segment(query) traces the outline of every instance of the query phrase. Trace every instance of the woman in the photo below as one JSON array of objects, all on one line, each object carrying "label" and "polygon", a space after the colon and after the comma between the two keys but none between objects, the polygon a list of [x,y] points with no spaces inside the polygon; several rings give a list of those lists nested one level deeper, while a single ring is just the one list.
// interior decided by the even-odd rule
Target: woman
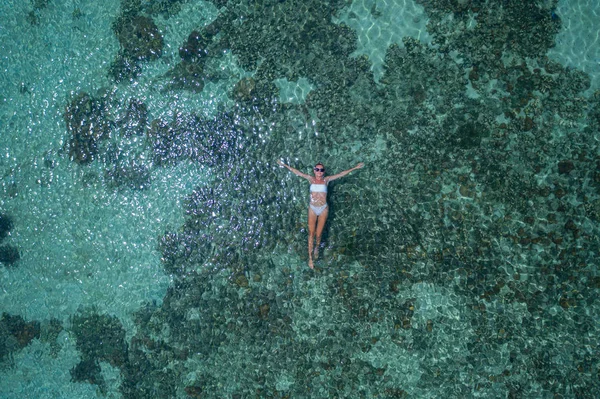
[{"label": "woman", "polygon": [[309,232],[308,241],[309,267],[314,270],[313,255],[313,242],[316,229],[316,245],[314,248],[314,260],[318,259],[318,254],[322,233],[328,214],[328,206],[326,200],[328,183],[332,181],[348,174],[352,171],[364,167],[364,163],[359,163],[353,168],[334,175],[325,177],[325,169],[322,163],[317,163],[313,170],[314,176],[307,175],[294,168],[289,166],[278,160],[279,165],[285,167],[298,176],[305,178],[311,183],[310,190],[310,201],[308,213],[308,226]]}]

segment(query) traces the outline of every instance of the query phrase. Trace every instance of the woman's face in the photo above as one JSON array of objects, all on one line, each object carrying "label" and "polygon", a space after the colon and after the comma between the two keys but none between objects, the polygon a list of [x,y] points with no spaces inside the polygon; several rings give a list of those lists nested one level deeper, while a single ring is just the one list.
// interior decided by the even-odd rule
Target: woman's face
[{"label": "woman's face", "polygon": [[316,177],[320,177],[324,176],[325,172],[325,169],[323,165],[321,164],[316,164],[313,170]]}]

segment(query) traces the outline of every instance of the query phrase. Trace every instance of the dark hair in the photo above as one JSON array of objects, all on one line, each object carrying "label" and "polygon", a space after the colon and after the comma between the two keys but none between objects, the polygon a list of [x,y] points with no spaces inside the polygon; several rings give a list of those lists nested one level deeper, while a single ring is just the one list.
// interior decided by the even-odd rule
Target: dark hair
[{"label": "dark hair", "polygon": [[317,163],[313,166],[315,167],[319,165],[323,166],[324,169],[324,164],[320,162]]}]

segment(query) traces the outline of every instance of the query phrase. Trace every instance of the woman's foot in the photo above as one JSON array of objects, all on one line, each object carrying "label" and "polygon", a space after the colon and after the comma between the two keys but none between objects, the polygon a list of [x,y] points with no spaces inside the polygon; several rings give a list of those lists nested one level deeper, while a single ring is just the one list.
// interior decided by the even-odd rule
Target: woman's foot
[{"label": "woman's foot", "polygon": [[317,245],[314,250],[314,252],[313,256],[314,260],[318,260],[319,254],[319,248]]},{"label": "woman's foot", "polygon": [[310,269],[314,269],[314,264],[312,259],[313,258],[309,259],[308,265]]}]

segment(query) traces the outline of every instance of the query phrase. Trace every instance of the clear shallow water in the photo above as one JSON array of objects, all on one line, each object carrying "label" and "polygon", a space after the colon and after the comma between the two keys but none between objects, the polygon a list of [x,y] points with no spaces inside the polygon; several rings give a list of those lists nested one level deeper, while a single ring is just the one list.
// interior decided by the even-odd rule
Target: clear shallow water
[{"label": "clear shallow water", "polygon": [[[589,34],[584,20],[557,25],[565,6],[546,1],[533,8],[491,6],[485,9],[477,2],[419,2],[324,4],[317,2],[144,2],[124,15],[150,17],[163,38],[160,57],[135,60],[112,26],[118,22],[135,31],[121,18],[126,2],[1,3],[0,137],[1,212],[13,221],[2,247],[18,248],[20,260],[2,265],[0,343],[2,395],[8,397],[563,397],[596,397],[598,392],[598,280],[597,263],[599,202],[597,169],[598,105],[589,55],[563,51],[567,37]],[[333,185],[330,194],[331,212],[316,273],[306,268],[306,185],[274,164],[280,158],[306,172],[319,160],[335,173],[364,160],[368,166]],[[100,136],[99,123],[107,122],[105,137],[91,143],[93,162],[79,164],[73,160],[73,131],[82,143],[91,138],[66,123],[74,119]],[[180,52],[194,30],[204,35],[202,53],[194,57]],[[69,108],[82,90],[92,99]],[[119,53],[133,70],[114,68]]]},{"label": "clear shallow water", "polygon": [[598,88],[599,84],[597,78],[600,73],[600,50],[598,50],[598,45],[600,38],[594,21],[600,16],[600,5],[592,1],[576,1],[572,2],[562,1],[558,1],[557,13],[563,16],[564,28],[557,36],[555,48],[550,50],[549,56],[555,59],[565,65],[575,67],[581,69],[590,75],[592,81],[590,90],[594,90]]}]

